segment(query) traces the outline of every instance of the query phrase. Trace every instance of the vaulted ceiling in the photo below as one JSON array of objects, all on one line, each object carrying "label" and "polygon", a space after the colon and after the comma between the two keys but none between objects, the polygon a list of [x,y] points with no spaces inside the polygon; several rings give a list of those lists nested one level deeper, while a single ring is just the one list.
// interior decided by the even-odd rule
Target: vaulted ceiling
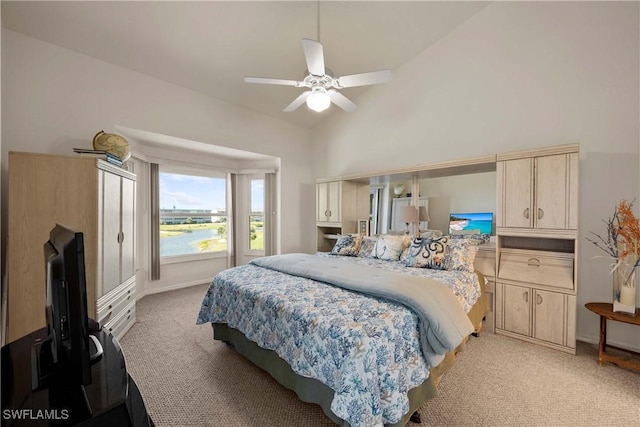
[{"label": "vaulted ceiling", "polygon": [[[322,113],[313,112],[304,106],[289,114],[281,111],[304,90],[293,87],[250,84],[244,83],[243,76],[252,76],[299,80],[305,76],[306,66],[301,43],[302,38],[318,39],[323,43],[326,66],[339,76],[383,69],[395,70],[484,8],[488,2],[382,1],[291,1],[203,1],[187,2],[147,1],[131,2],[73,1],[67,2],[45,1],[2,1],[2,21],[5,28],[145,74],[234,104],[306,127],[312,127],[331,114],[350,114],[334,106]],[[343,89],[342,93],[358,105],[358,97],[371,86]]]}]

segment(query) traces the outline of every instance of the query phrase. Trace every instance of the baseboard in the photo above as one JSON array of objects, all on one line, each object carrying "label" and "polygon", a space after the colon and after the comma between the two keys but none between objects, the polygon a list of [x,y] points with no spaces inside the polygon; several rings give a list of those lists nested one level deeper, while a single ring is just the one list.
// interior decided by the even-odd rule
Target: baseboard
[{"label": "baseboard", "polygon": [[160,293],[176,290],[209,283],[210,280],[198,280],[196,281],[186,282],[184,283],[174,284],[166,286],[160,288],[146,289],[142,292],[139,291],[137,294],[137,300],[139,300],[145,296]]},{"label": "baseboard", "polygon": [[[611,345],[631,350],[640,353],[640,347],[634,346],[627,343],[622,342],[614,340],[610,340],[608,337],[607,341],[607,345]],[[577,336],[576,340],[583,342],[594,345],[597,348],[599,345],[599,337],[595,336]]]}]

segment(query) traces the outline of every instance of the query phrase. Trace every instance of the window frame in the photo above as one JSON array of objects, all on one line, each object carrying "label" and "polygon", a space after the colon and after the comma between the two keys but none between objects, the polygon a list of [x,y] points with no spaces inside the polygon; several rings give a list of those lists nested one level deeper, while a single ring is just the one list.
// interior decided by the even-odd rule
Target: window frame
[{"label": "window frame", "polygon": [[[265,252],[264,233],[266,232],[265,223],[265,216],[266,196],[265,192],[266,178],[264,174],[249,174],[247,177],[247,203],[248,211],[246,217],[248,221],[247,226],[247,235],[249,239],[245,241],[246,249],[245,247],[246,255],[251,256],[264,256]],[[263,245],[262,249],[251,249],[250,230],[251,225],[250,217],[261,215],[263,219]],[[263,186],[263,201],[262,212],[258,212],[254,213],[251,209],[252,199],[252,180],[262,180]]]},{"label": "window frame", "polygon": [[[160,164],[158,172],[159,176],[164,173],[170,174],[202,177],[209,178],[220,178],[225,180],[225,207],[224,214],[218,216],[226,216],[228,225],[230,222],[229,201],[228,188],[229,178],[227,173],[213,170],[203,169],[192,167],[176,166]],[[186,254],[166,256],[159,255],[160,265],[174,264],[188,262],[226,258],[229,251],[229,239],[227,236],[227,249],[219,251],[208,252],[193,254]],[[195,216],[216,216],[211,214],[206,215],[203,214]],[[160,209],[158,213],[162,217]],[[229,229],[227,229],[227,235],[229,235]],[[160,191],[160,181],[159,186],[158,191]]]}]

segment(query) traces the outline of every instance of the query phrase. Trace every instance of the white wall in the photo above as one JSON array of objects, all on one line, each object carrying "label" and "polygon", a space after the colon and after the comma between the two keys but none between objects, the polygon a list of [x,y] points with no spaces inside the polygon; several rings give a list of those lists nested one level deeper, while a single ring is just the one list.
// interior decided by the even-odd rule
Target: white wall
[{"label": "white wall", "polygon": [[[589,301],[612,301],[612,291],[606,262],[593,257],[602,254],[584,239],[590,231],[603,232],[602,219],[609,217],[619,199],[633,199],[639,195],[639,143],[640,139],[639,76],[639,2],[494,2],[431,47],[394,72],[393,82],[376,87],[358,100],[359,110],[351,114],[335,113],[314,131],[315,177],[360,173],[545,146],[580,142],[578,333],[580,339],[598,341],[598,317],[583,307]],[[609,341],[640,349],[640,334],[630,326],[615,323],[609,326]]]},{"label": "white wall", "polygon": [[[6,152],[11,151],[27,151],[72,154],[72,147],[90,147],[93,135],[99,130],[112,131],[115,125],[279,157],[281,161],[281,198],[283,209],[281,213],[282,230],[281,247],[283,252],[312,251],[315,243],[308,237],[314,223],[314,182],[311,171],[310,131],[272,118],[245,110],[189,90],[34,39],[9,30],[2,29],[2,74],[3,116],[2,174],[5,178],[7,171]],[[216,267],[200,270],[187,267],[166,280],[189,282],[210,280]],[[3,179],[2,220],[6,228],[6,185]]]}]

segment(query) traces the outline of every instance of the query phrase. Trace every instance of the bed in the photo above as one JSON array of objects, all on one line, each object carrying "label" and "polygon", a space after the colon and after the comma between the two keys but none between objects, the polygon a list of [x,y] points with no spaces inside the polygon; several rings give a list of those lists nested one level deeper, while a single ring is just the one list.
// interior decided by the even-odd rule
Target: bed
[{"label": "bed", "polygon": [[383,259],[372,256],[337,256],[330,254],[288,254],[257,259],[247,265],[225,270],[214,278],[203,301],[197,324],[212,323],[215,339],[231,345],[242,355],[269,373],[284,386],[295,391],[302,401],[319,404],[327,416],[338,425],[362,426],[385,425],[405,425],[414,412],[426,401],[435,396],[439,378],[449,369],[470,333],[479,333],[486,310],[483,288],[484,277],[470,268],[445,270],[407,267],[407,259]]}]

